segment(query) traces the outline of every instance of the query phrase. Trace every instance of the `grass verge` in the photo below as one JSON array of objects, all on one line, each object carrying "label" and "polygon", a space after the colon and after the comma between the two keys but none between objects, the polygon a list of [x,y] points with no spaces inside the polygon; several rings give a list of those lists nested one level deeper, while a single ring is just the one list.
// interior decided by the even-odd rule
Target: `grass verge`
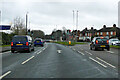
[{"label": "grass verge", "polygon": [[0,47],[9,47],[11,45],[1,45]]},{"label": "grass verge", "polygon": [[85,44],[87,43],[79,42],[71,42],[71,44],[68,43],[70,42],[53,42],[56,43],[69,46],[73,46],[77,44]]},{"label": "grass verge", "polygon": [[111,48],[119,48],[120,50],[120,46],[110,45]]}]

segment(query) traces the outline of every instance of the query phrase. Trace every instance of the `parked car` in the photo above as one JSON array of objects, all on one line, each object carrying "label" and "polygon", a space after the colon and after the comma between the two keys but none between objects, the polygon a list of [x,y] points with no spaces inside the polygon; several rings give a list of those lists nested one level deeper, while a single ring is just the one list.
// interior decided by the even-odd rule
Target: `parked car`
[{"label": "parked car", "polygon": [[34,42],[34,46],[39,45],[43,47],[44,45],[44,43],[42,39],[40,38],[36,38]]},{"label": "parked car", "polygon": [[94,37],[91,43],[90,44],[90,49],[93,50],[91,49],[98,50],[96,49],[101,48],[102,50],[107,49],[109,51],[110,50],[109,41],[107,38],[101,37]]},{"label": "parked car", "polygon": [[30,36],[26,35],[16,35],[12,38],[11,47],[11,52],[14,53],[14,51],[24,51],[31,52],[33,50],[34,52],[34,47],[33,40]]},{"label": "parked car", "polygon": [[120,46],[120,40],[116,38],[112,38],[114,39],[110,39],[109,42],[110,45],[115,45]]}]

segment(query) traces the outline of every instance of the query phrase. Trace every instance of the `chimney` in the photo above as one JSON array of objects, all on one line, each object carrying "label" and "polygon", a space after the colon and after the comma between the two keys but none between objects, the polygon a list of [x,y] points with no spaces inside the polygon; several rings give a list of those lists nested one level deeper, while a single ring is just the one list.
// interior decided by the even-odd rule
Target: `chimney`
[{"label": "chimney", "polygon": [[103,25],[103,28],[106,28],[106,25]]},{"label": "chimney", "polygon": [[93,27],[91,27],[91,30],[93,30]]},{"label": "chimney", "polygon": [[87,27],[84,29],[87,30]]},{"label": "chimney", "polygon": [[116,24],[113,24],[113,27],[116,27]]}]

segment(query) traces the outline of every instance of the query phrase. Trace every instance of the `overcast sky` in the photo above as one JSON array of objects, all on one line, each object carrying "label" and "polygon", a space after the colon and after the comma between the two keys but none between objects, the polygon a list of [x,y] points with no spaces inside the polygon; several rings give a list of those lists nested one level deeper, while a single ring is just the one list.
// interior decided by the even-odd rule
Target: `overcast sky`
[{"label": "overcast sky", "polygon": [[[70,30],[76,29],[75,24],[74,22],[73,24],[73,9],[75,12],[75,20],[76,18],[76,13],[77,9],[79,11],[78,22],[78,28],[80,31],[87,27],[89,30],[92,26],[97,29],[103,28],[102,27],[103,25],[112,26],[113,24],[117,24],[118,26],[118,4],[119,0],[0,0],[0,9],[2,12],[2,24],[8,24],[13,23],[14,18],[19,16],[25,20],[25,16],[27,12],[29,12],[28,15],[29,20],[28,23],[28,28],[36,30],[37,29],[41,30],[45,32],[45,34],[50,34],[55,28],[60,29],[62,29],[62,27],[66,27],[68,29],[72,29]],[[29,24],[30,21],[30,26]]]}]

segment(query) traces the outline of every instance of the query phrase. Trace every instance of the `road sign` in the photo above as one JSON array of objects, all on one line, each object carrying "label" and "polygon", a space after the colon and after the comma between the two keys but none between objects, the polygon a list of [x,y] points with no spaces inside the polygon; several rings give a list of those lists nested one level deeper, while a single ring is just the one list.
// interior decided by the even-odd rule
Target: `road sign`
[{"label": "road sign", "polygon": [[10,30],[11,26],[12,25],[0,25],[0,30]]}]

